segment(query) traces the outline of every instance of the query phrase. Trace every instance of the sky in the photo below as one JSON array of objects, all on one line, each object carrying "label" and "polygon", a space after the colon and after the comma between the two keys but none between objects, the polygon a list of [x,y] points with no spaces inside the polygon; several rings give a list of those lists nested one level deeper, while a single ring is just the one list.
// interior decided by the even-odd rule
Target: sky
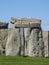
[{"label": "sky", "polygon": [[0,21],[5,22],[6,22],[10,23],[10,18],[13,17],[20,18],[24,17],[31,18],[38,18],[42,20],[41,25],[43,30],[49,30],[49,0],[0,0]]}]

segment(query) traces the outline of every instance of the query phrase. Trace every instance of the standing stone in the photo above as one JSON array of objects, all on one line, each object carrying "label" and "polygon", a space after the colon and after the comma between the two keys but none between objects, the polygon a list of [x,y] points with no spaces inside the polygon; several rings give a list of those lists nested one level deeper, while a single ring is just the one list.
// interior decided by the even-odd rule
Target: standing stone
[{"label": "standing stone", "polygon": [[43,35],[44,47],[44,51],[45,57],[48,57],[49,55],[49,31],[43,31]]},{"label": "standing stone", "polygon": [[3,48],[0,42],[0,54],[2,54],[3,50]]},{"label": "standing stone", "polygon": [[4,22],[0,22],[0,54],[5,54],[5,48],[7,40],[8,32],[8,23]]},{"label": "standing stone", "polygon": [[37,28],[33,29],[32,29],[30,37],[28,43],[28,56],[38,56],[39,52],[38,42],[39,38],[38,35],[39,37],[39,32],[38,34],[39,29],[35,29]]},{"label": "standing stone", "polygon": [[28,43],[30,36],[30,28],[27,28],[27,30],[25,42],[25,52],[26,54],[25,55],[29,54],[28,53]]},{"label": "standing stone", "polygon": [[13,56],[20,55],[20,38],[19,29],[15,28],[11,28],[13,29],[9,29],[8,32],[8,39],[6,45],[6,56],[10,55]]},{"label": "standing stone", "polygon": [[33,38],[33,30],[32,32],[28,39],[27,46],[27,55],[32,57],[33,55],[33,51],[32,53],[33,49],[33,41],[32,43],[33,39],[32,36]]},{"label": "standing stone", "polygon": [[38,44],[39,38],[39,29],[37,28],[35,29],[33,29],[33,53],[35,56],[39,56],[39,45],[38,47],[39,42]]},{"label": "standing stone", "polygon": [[24,55],[25,53],[25,43],[24,32],[24,28],[20,28],[20,41],[21,51],[21,55]]},{"label": "standing stone", "polygon": [[42,30],[39,30],[39,57],[43,57],[44,55],[44,44],[43,39]]},{"label": "standing stone", "polygon": [[8,27],[8,23],[4,22],[0,22],[0,29],[7,29]]}]

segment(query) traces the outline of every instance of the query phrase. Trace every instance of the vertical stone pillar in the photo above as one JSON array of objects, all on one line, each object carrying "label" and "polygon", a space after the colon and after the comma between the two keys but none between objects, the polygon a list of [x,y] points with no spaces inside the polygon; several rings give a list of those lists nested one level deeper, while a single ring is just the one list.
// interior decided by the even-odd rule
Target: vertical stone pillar
[{"label": "vertical stone pillar", "polygon": [[33,55],[38,56],[39,56],[39,44],[38,46],[39,42],[38,44],[39,38],[39,29],[37,28],[35,29],[33,29]]},{"label": "vertical stone pillar", "polygon": [[33,55],[33,31],[32,31],[28,39],[27,46],[27,55],[32,57]]},{"label": "vertical stone pillar", "polygon": [[28,43],[30,35],[30,29],[32,28],[27,28],[26,38],[25,43],[25,50],[26,56],[28,53]]},{"label": "vertical stone pillar", "polygon": [[42,30],[39,30],[39,57],[43,57],[44,55],[44,44],[43,39]]},{"label": "vertical stone pillar", "polygon": [[6,56],[9,56],[7,55],[12,56],[20,55],[20,36],[19,29],[17,28],[12,28],[8,30],[8,37],[6,45]]},{"label": "vertical stone pillar", "polygon": [[39,52],[38,42],[39,38],[39,29],[38,28],[34,28],[33,30],[32,28],[31,34],[28,41],[28,56],[38,56]]},{"label": "vertical stone pillar", "polygon": [[20,41],[21,51],[21,55],[24,55],[25,53],[25,43],[24,32],[24,28],[20,28]]},{"label": "vertical stone pillar", "polygon": [[31,33],[30,37],[29,35],[28,44],[28,51],[27,49],[28,53],[28,56],[35,56],[42,57],[43,55],[44,49],[44,45],[42,35],[42,31],[38,28],[32,28]]},{"label": "vertical stone pillar", "polygon": [[7,40],[8,32],[8,23],[4,22],[0,22],[0,54],[5,54],[5,48]]},{"label": "vertical stone pillar", "polygon": [[31,36],[30,35],[30,31],[31,33],[30,29],[32,28],[27,28],[27,37]]},{"label": "vertical stone pillar", "polygon": [[49,32],[47,31],[43,31],[43,35],[44,47],[44,51],[45,57],[49,57]]}]

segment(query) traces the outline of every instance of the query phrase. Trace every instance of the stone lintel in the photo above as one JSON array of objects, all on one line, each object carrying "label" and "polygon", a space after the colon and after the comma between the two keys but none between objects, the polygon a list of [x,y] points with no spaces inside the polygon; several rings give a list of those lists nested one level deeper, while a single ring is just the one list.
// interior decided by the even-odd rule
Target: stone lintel
[{"label": "stone lintel", "polygon": [[24,28],[22,27],[27,28],[31,28],[29,27],[33,28],[31,27],[37,27],[35,28],[40,27],[41,27],[41,25],[37,23],[32,23],[34,24],[27,23],[29,24],[15,24],[16,29],[17,28],[21,27],[19,28]]},{"label": "stone lintel", "polygon": [[37,23],[41,23],[41,20],[40,19],[32,18],[17,18],[11,17],[10,22],[13,24],[19,21],[24,22],[30,22]]},{"label": "stone lintel", "polygon": [[4,22],[0,22],[0,28],[8,28],[8,23]]}]

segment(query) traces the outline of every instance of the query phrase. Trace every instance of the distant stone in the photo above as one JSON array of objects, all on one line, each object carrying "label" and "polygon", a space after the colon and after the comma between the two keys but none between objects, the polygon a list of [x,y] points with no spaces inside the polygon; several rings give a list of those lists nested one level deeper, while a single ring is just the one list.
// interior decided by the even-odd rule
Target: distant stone
[{"label": "distant stone", "polygon": [[7,30],[8,26],[8,23],[4,22],[0,22],[0,54],[5,54],[5,48],[7,40],[8,32],[8,28]]},{"label": "distant stone", "polygon": [[0,29],[2,29],[5,28],[3,29],[8,28],[8,23],[4,22],[0,22]]}]

